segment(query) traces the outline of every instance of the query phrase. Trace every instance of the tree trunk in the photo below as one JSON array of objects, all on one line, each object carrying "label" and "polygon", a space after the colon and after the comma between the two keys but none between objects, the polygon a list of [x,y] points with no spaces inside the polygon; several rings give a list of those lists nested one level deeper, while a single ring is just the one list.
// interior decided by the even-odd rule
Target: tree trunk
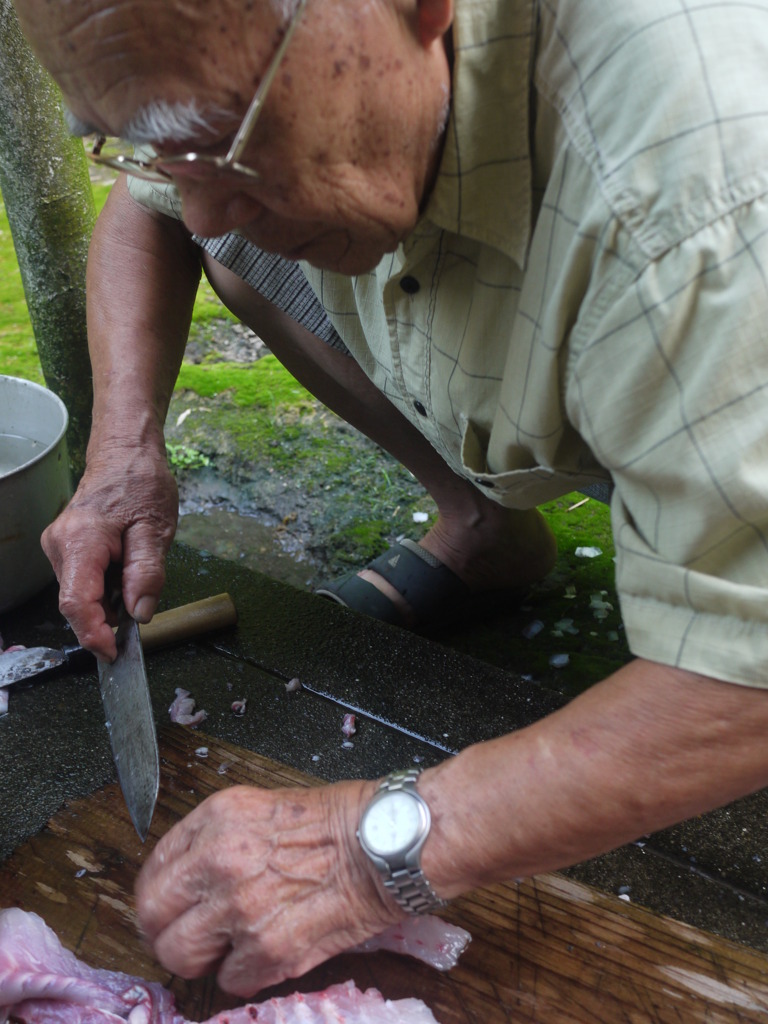
[{"label": "tree trunk", "polygon": [[85,307],[85,273],[88,244],[96,215],[82,142],[71,137],[64,122],[58,89],[36,59],[22,35],[10,0],[0,0],[0,185],[20,269],[23,286],[46,384],[65,401],[70,417],[68,442],[74,480],[82,475],[91,416],[92,382],[87,347]]}]

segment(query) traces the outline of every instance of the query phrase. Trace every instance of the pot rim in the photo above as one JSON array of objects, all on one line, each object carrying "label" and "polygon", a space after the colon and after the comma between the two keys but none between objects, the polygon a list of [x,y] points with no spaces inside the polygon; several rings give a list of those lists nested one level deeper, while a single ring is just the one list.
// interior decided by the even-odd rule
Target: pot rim
[{"label": "pot rim", "polygon": [[55,437],[33,456],[18,466],[1,475],[0,480],[7,480],[35,465],[49,455],[51,451],[57,447],[66,433],[69,423],[69,415],[65,404],[57,394],[47,387],[26,379],[0,373],[0,391],[6,382],[10,382],[39,393],[48,401],[53,400],[53,403],[61,414],[62,424]]}]

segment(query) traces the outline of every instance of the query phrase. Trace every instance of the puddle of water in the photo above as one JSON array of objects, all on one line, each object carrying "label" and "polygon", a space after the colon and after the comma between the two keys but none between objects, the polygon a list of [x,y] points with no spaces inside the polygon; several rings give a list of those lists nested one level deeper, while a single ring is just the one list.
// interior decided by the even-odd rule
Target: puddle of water
[{"label": "puddle of water", "polygon": [[300,541],[290,535],[290,525],[285,527],[266,524],[252,516],[244,516],[228,510],[212,509],[203,513],[191,513],[180,516],[176,539],[192,547],[209,552],[217,557],[231,561],[302,589],[316,584],[316,567],[306,555]]}]

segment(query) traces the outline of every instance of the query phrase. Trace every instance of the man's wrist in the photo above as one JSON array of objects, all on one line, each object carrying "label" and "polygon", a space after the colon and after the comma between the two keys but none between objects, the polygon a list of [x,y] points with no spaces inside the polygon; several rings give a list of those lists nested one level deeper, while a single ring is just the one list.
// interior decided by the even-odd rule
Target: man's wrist
[{"label": "man's wrist", "polygon": [[135,453],[155,451],[165,457],[165,447],[164,424],[160,414],[150,406],[138,404],[132,408],[124,405],[122,401],[115,401],[110,407],[108,403],[103,412],[97,412],[95,406],[88,448],[88,461],[101,455],[117,452],[131,451]]},{"label": "man's wrist", "polygon": [[465,825],[458,831],[452,827],[452,823],[462,819],[463,815],[456,816],[453,812],[457,795],[449,784],[452,773],[457,771],[457,758],[453,758],[425,771],[420,776],[418,786],[420,793],[430,807],[431,819],[431,831],[421,852],[421,862],[424,873],[437,895],[444,900],[451,900],[470,887],[456,877],[457,855],[463,847]]},{"label": "man's wrist", "polygon": [[432,888],[421,866],[421,851],[430,834],[431,818],[428,804],[417,791],[418,768],[393,771],[380,782],[374,795],[362,812],[357,837],[363,850],[388,894],[406,913],[422,914],[441,909],[446,904]]}]

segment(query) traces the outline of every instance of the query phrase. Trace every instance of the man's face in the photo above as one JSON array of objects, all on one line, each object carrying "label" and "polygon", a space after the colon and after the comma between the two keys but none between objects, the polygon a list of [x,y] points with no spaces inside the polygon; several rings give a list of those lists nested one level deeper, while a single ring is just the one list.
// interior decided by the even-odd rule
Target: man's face
[{"label": "man's face", "polygon": [[[370,269],[412,230],[436,166],[441,115],[446,103],[448,72],[420,48],[398,0],[372,0],[362,5],[345,0],[311,1],[289,47],[240,162],[259,172],[259,182],[211,173],[211,168],[173,167],[173,179],[182,197],[184,223],[199,236],[216,236],[235,229],[266,250],[352,275]],[[143,106],[160,99],[176,105],[194,102],[211,127],[187,139],[151,138],[160,155],[226,152],[281,36],[285,24],[270,6],[246,5],[223,0],[172,26],[163,24],[168,6],[126,1],[109,7],[97,26],[91,16],[37,48],[59,82],[72,113],[107,134],[121,136]],[[35,30],[23,26],[36,45]]]}]

